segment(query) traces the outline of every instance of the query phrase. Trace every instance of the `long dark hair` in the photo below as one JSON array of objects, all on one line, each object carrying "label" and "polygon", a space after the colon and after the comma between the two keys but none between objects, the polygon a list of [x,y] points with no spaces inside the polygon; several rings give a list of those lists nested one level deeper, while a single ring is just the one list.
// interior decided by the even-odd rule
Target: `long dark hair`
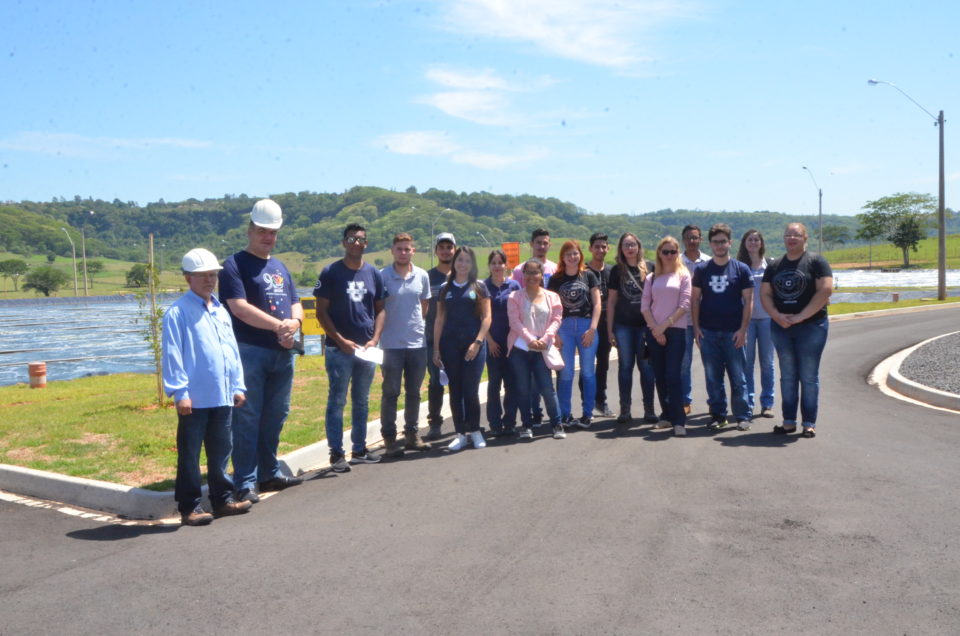
[{"label": "long dark hair", "polygon": [[752,267],[752,260],[746,247],[745,242],[750,235],[755,234],[759,237],[761,244],[759,251],[759,257],[763,260],[765,252],[765,241],[761,232],[756,229],[749,229],[742,235],[736,259]]},{"label": "long dark hair", "polygon": [[631,232],[624,232],[618,241],[616,257],[616,263],[622,267],[625,272],[629,272],[629,265],[623,255],[623,242],[627,237],[631,237],[638,243],[638,261],[637,266],[640,272],[640,281],[643,281],[647,275],[647,269],[644,257],[643,246],[639,238]]},{"label": "long dark hair", "polygon": [[[444,297],[452,284],[456,277],[456,260],[461,254],[465,254],[470,257],[472,264],[468,277],[467,285],[472,286],[478,299],[482,296],[481,285],[478,280],[478,266],[475,252],[469,246],[465,246],[458,247],[454,255],[452,266],[446,281],[440,291],[440,295],[438,301]],[[476,308],[477,315],[480,315],[480,308],[478,302]]]}]

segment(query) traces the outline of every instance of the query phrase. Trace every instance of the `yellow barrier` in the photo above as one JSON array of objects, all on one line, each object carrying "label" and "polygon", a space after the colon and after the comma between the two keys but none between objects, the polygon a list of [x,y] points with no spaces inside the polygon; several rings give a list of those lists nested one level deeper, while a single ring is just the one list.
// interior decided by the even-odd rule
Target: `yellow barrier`
[{"label": "yellow barrier", "polygon": [[316,298],[302,298],[301,302],[304,312],[304,316],[302,328],[303,335],[324,335],[324,330],[322,329],[316,316],[316,306],[315,308]]}]

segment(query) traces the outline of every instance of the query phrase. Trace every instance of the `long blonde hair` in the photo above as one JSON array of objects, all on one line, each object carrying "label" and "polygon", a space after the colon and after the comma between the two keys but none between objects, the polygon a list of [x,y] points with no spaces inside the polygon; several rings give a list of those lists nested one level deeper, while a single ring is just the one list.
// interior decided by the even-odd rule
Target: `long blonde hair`
[{"label": "long blonde hair", "polygon": [[[663,274],[676,273],[681,275],[689,272],[680,256],[682,252],[679,243],[674,237],[668,235],[662,238],[659,242],[656,248],[656,256],[654,276]],[[664,263],[661,252],[662,247],[666,244],[672,244],[677,250],[676,268],[671,272],[666,272],[664,268]]]}]

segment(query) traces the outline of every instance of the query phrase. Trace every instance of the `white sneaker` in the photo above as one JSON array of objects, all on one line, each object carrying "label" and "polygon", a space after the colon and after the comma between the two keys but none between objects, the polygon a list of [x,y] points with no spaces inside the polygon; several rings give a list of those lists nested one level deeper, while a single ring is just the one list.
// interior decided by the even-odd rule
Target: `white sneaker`
[{"label": "white sneaker", "polygon": [[464,448],[467,444],[467,437],[459,433],[448,446],[447,449],[450,451],[458,451]]},{"label": "white sneaker", "polygon": [[685,426],[679,425],[674,426],[674,435],[678,437],[686,437],[687,434]]},{"label": "white sneaker", "polygon": [[566,439],[566,434],[564,430],[563,426],[558,424],[553,429],[553,439]]},{"label": "white sneaker", "polygon": [[519,438],[522,439],[533,439],[533,434],[532,429],[528,427],[520,429]]},{"label": "white sneaker", "polygon": [[473,447],[478,449],[486,447],[486,443],[483,437],[482,432],[478,430],[470,433],[470,439]]}]

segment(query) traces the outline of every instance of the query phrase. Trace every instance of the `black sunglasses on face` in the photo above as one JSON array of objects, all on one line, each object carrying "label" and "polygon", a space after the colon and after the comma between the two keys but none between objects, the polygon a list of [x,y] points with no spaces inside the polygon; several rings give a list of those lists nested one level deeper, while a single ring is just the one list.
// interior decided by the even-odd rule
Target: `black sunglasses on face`
[{"label": "black sunglasses on face", "polygon": [[676,255],[678,252],[678,250],[661,250],[661,254],[666,255]]}]

